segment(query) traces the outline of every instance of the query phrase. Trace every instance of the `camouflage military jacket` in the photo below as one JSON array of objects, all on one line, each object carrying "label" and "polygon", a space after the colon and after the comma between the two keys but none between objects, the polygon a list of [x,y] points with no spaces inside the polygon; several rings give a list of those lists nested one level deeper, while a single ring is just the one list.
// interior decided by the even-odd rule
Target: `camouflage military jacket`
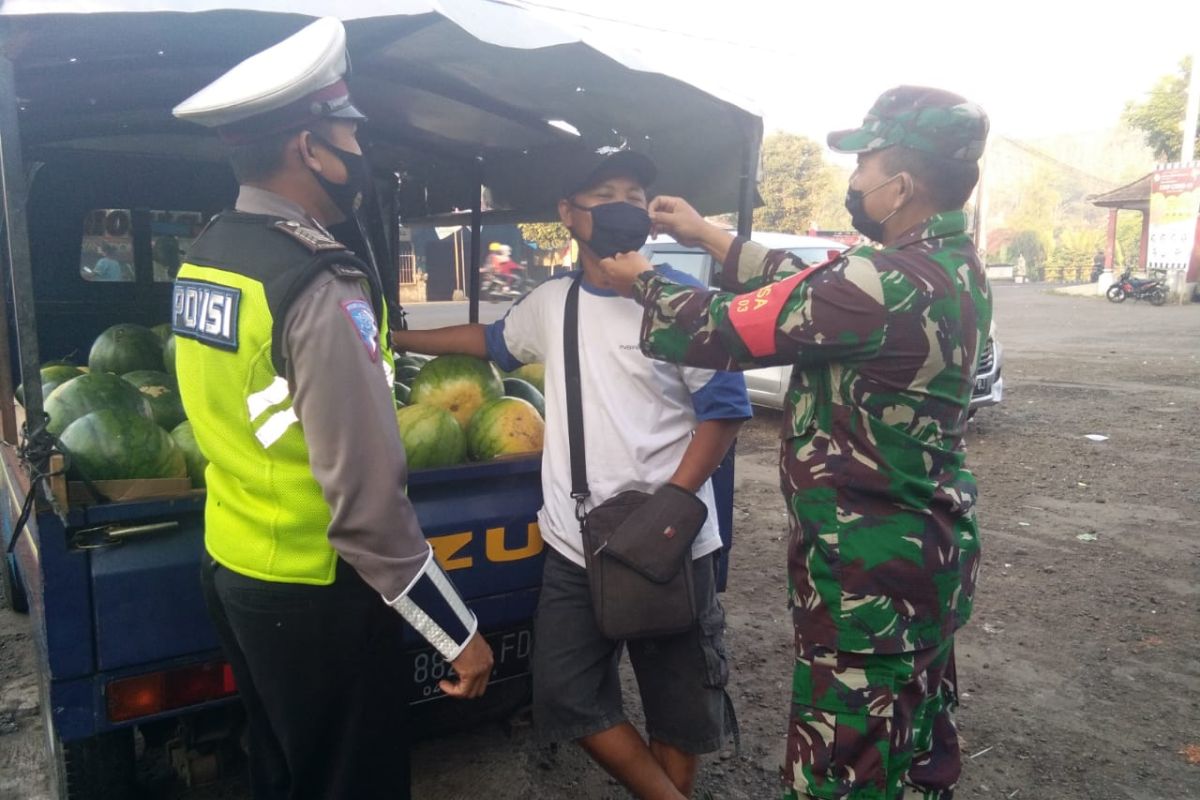
[{"label": "camouflage military jacket", "polygon": [[979,555],[975,480],[964,464],[964,435],[975,370],[990,329],[991,290],[960,211],[934,216],[882,251],[860,247],[823,266],[809,268],[789,254],[737,239],[727,257],[723,277],[728,293],[686,288],[646,272],[636,280],[633,296],[645,307],[641,346],[647,356],[702,367],[737,370],[793,363],[781,452],[781,481],[790,516],[789,581],[798,652],[821,648],[863,653],[898,653],[939,644],[969,618]]}]

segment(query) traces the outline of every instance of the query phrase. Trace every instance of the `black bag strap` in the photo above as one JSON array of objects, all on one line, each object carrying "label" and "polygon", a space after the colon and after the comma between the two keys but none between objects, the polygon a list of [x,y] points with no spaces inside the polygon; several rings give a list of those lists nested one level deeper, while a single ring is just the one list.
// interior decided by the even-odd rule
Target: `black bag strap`
[{"label": "black bag strap", "polygon": [[576,517],[582,523],[585,514],[584,503],[589,496],[584,445],[584,435],[579,348],[578,306],[582,273],[572,281],[566,297],[564,324],[564,351],[568,433],[572,478],[571,496],[576,502]]}]

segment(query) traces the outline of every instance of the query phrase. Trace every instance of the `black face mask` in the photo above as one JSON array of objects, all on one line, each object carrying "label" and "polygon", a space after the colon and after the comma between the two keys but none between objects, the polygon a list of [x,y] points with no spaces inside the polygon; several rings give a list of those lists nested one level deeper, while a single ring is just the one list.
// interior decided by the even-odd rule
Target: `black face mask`
[{"label": "black face mask", "polygon": [[894,210],[882,220],[876,221],[871,218],[865,208],[865,197],[900,176],[899,172],[867,191],[858,190],[848,187],[845,199],[845,207],[850,214],[852,227],[873,241],[882,242],[884,235],[884,225],[900,208]]},{"label": "black face mask", "polygon": [[364,156],[336,147],[325,139],[315,134],[309,134],[317,141],[336,155],[341,160],[347,171],[347,179],[345,183],[334,183],[317,172],[313,173],[319,184],[346,219],[352,219],[362,201],[363,195],[370,179],[366,160]]},{"label": "black face mask", "polygon": [[592,234],[590,239],[585,242],[600,259],[610,258],[620,253],[637,251],[644,245],[650,233],[651,223],[648,211],[630,203],[620,201],[605,203],[590,207],[583,206],[571,201],[571,205],[580,210],[590,212],[592,217]]}]

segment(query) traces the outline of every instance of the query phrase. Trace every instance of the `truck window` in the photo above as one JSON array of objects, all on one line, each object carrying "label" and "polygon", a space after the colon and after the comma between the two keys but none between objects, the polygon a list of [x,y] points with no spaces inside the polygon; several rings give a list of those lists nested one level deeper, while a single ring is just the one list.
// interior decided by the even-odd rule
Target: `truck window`
[{"label": "truck window", "polygon": [[173,280],[193,240],[199,235],[205,224],[204,216],[200,212],[182,211],[152,211],[150,231],[151,235],[151,250],[153,262],[153,281],[158,282],[168,282]]},{"label": "truck window", "polygon": [[83,243],[81,252],[80,273],[85,280],[100,282],[131,282],[135,280],[134,255],[131,211],[127,209],[95,209],[85,214]]},{"label": "truck window", "polygon": [[85,215],[80,261],[80,275],[85,280],[95,282],[134,282],[142,271],[139,267],[149,254],[149,271],[154,282],[171,282],[183,261],[188,248],[206,223],[201,212],[139,209],[94,209]]}]

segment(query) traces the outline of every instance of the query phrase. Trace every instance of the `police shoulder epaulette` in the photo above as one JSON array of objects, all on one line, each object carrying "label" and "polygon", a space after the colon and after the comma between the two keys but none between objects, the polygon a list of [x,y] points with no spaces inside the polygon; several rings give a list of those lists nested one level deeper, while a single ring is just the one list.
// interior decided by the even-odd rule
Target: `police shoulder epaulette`
[{"label": "police shoulder epaulette", "polygon": [[360,278],[365,277],[365,273],[357,267],[347,264],[340,264],[336,263],[329,266],[330,271],[339,277],[347,277]]},{"label": "police shoulder epaulette", "polygon": [[280,220],[271,225],[274,229],[289,236],[314,254],[320,252],[346,249],[344,245],[323,232],[293,220]]}]

